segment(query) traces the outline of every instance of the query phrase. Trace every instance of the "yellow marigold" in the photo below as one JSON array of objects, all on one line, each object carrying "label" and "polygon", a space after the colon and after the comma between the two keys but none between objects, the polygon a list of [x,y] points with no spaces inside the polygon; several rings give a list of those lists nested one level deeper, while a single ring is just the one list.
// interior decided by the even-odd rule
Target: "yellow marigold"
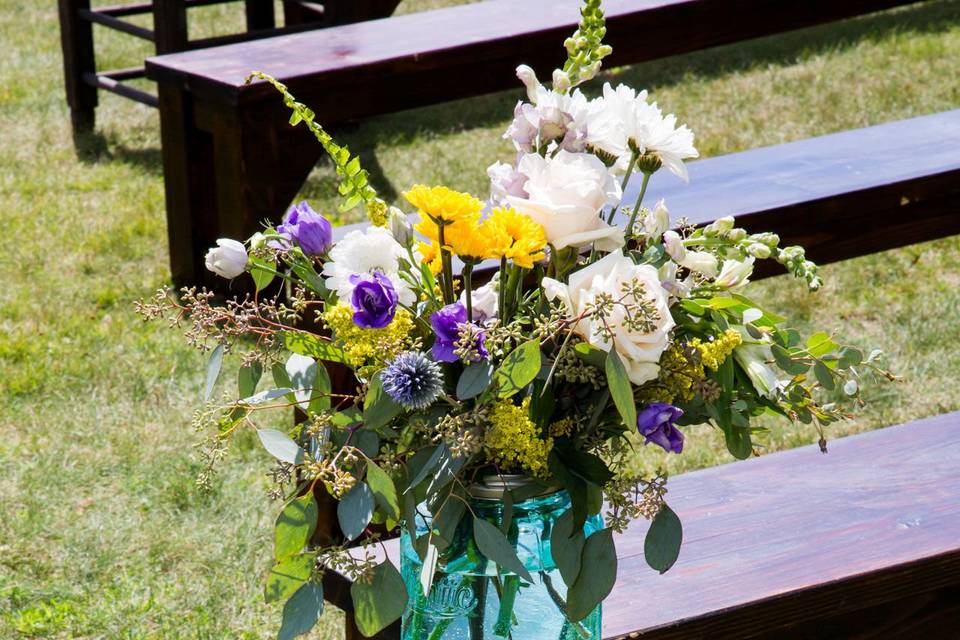
[{"label": "yellow marigold", "polygon": [[442,263],[439,248],[439,243],[435,242],[426,243],[418,242],[418,250],[422,258],[421,262],[427,264],[434,275],[438,274],[442,268]]},{"label": "yellow marigold", "polygon": [[734,329],[728,329],[712,341],[703,342],[699,339],[691,339],[688,344],[698,350],[703,365],[716,372],[727,358],[733,353],[734,349],[742,343],[742,335]]},{"label": "yellow marigold", "polygon": [[353,310],[348,304],[340,303],[324,312],[323,318],[332,331],[336,342],[345,352],[351,366],[358,367],[370,362],[385,363],[409,348],[414,329],[414,323],[411,314],[403,308],[397,308],[395,317],[386,327],[375,329],[366,329],[358,327],[353,321]]},{"label": "yellow marigold", "polygon": [[472,216],[479,216],[483,206],[483,202],[467,193],[458,192],[443,186],[428,187],[420,184],[403,193],[404,197],[422,213],[433,220],[451,222]]},{"label": "yellow marigold", "polygon": [[544,227],[535,222],[527,215],[510,208],[495,208],[486,222],[492,228],[487,234],[492,244],[492,257],[509,259],[522,268],[532,269],[535,261],[542,260],[545,256],[543,250],[547,244]]},{"label": "yellow marigold", "polygon": [[484,446],[489,460],[504,470],[515,470],[519,467],[536,477],[543,477],[547,475],[547,459],[553,445],[553,438],[549,437],[545,440],[540,438],[538,429],[528,416],[530,400],[528,396],[519,407],[506,400],[495,404],[490,415],[490,427],[485,436]]}]

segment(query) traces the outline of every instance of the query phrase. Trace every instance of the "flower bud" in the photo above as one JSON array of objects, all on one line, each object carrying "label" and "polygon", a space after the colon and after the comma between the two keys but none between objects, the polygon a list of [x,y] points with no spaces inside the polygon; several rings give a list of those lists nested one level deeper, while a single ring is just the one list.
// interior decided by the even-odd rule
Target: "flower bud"
[{"label": "flower bud", "polygon": [[752,273],[754,265],[754,257],[749,257],[742,261],[730,260],[725,260],[718,276],[714,284],[719,287],[729,289],[741,286],[747,283],[749,277]]},{"label": "flower bud", "polygon": [[526,87],[528,100],[535,105],[536,101],[537,90],[541,85],[534,70],[527,65],[519,65],[516,70],[516,75]]},{"label": "flower bud", "polygon": [[780,241],[779,235],[769,232],[762,233],[754,234],[751,238],[754,242],[761,243],[772,249],[777,247]]},{"label": "flower bud", "polygon": [[693,272],[699,273],[708,278],[714,278],[717,274],[717,259],[713,254],[703,251],[686,251],[685,258],[678,263]]},{"label": "flower bud", "polygon": [[730,241],[735,242],[739,242],[747,237],[747,233],[744,229],[740,228],[734,228],[727,233],[727,237]]},{"label": "flower bud", "polygon": [[212,248],[206,253],[205,262],[207,269],[226,279],[232,279],[244,273],[248,258],[246,250],[243,244],[233,239],[222,238],[217,240],[217,247]]},{"label": "flower bud", "polygon": [[560,69],[554,70],[552,79],[553,85],[553,90],[559,93],[565,93],[571,87],[571,81],[568,74]]},{"label": "flower bud", "polygon": [[667,254],[678,264],[682,263],[686,256],[686,251],[681,238],[677,232],[672,230],[668,230],[663,235],[663,241]]},{"label": "flower bud", "polygon": [[398,243],[404,246],[409,245],[413,237],[413,227],[409,221],[408,216],[397,207],[391,206],[389,209],[389,220],[388,224],[391,233]]},{"label": "flower bud", "polygon": [[670,220],[668,211],[666,207],[663,198],[654,205],[653,211],[647,211],[643,219],[643,225],[646,236],[651,239],[660,238],[669,228]]},{"label": "flower bud", "polygon": [[267,244],[267,240],[263,233],[257,232],[251,236],[249,240],[250,248],[254,250],[263,248]]},{"label": "flower bud", "polygon": [[734,227],[735,221],[734,217],[730,216],[726,216],[719,218],[710,225],[713,226],[722,233],[731,231]]},{"label": "flower bud", "polygon": [[748,253],[752,256],[759,259],[765,259],[770,257],[771,253],[771,249],[767,245],[759,243],[753,243],[748,248]]}]

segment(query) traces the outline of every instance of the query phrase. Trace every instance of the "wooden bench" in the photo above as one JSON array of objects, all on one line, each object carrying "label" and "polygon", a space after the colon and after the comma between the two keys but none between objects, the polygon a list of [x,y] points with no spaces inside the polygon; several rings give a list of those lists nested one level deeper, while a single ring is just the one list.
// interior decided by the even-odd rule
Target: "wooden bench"
[{"label": "wooden bench", "polygon": [[[960,638],[960,413],[953,413],[831,441],[829,455],[822,455],[815,445],[676,476],[670,480],[670,504],[684,522],[684,542],[676,566],[661,576],[647,566],[642,555],[647,521],[636,522],[616,542],[619,557],[618,582],[603,606],[603,638],[658,640],[739,640],[744,638],[775,640],[870,638],[889,640]],[[329,571],[324,580],[325,596],[338,607],[351,612],[348,579]],[[385,544],[390,559],[399,567],[399,544],[395,539]],[[399,638],[398,624],[379,635],[383,640]],[[348,615],[347,639],[363,637],[351,629]]]},{"label": "wooden bench", "polygon": [[[563,60],[562,42],[578,23],[578,0],[493,0],[485,2],[231,45],[152,58],[146,62],[147,76],[159,82],[159,99],[172,274],[176,284],[216,284],[203,267],[203,254],[218,236],[245,238],[265,219],[279,219],[320,156],[321,148],[303,129],[287,126],[288,113],[273,89],[263,83],[243,84],[250,70],[260,70],[278,77],[327,124],[519,86],[513,71],[519,63],[530,63],[543,77]],[[633,63],[822,23],[910,3],[906,0],[808,0],[799,4],[759,0],[608,0],[605,4],[612,65]]]},{"label": "wooden bench", "polygon": [[[94,130],[98,90],[105,90],[152,107],[158,106],[157,96],[130,85],[126,81],[146,76],[143,66],[113,70],[97,70],[93,26],[97,25],[155,43],[157,54],[188,50],[273,36],[284,33],[351,22],[390,15],[400,0],[327,0],[321,4],[304,0],[283,0],[285,26],[277,28],[274,0],[244,0],[246,32],[192,40],[188,36],[188,8],[235,2],[239,0],[161,0],[124,5],[91,7],[91,0],[58,0],[66,95],[71,111],[71,120],[75,136]],[[153,29],[141,26],[124,19],[136,15],[153,15]]]}]

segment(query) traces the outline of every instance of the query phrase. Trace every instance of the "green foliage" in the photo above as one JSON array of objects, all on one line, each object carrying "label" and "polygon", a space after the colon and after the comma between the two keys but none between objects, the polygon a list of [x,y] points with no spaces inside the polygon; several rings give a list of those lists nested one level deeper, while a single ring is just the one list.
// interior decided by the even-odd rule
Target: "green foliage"
[{"label": "green foliage", "polygon": [[483,555],[497,564],[501,569],[517,574],[529,583],[533,583],[533,579],[529,572],[519,559],[516,551],[498,527],[481,518],[475,517],[473,521],[474,538],[478,548]]},{"label": "green foliage", "polygon": [[317,582],[307,582],[301,586],[287,602],[284,607],[281,628],[277,636],[278,640],[289,640],[307,633],[315,626],[323,610],[324,602],[322,585]]},{"label": "green foliage", "polygon": [[238,396],[241,398],[247,398],[255,393],[257,385],[262,375],[263,370],[262,363],[255,361],[249,365],[240,367],[238,374]]},{"label": "green foliage", "polygon": [[492,366],[485,362],[478,362],[466,366],[457,383],[456,394],[461,401],[476,397],[488,388],[492,379]]},{"label": "green foliage", "polygon": [[318,509],[313,494],[309,493],[293,499],[288,502],[278,517],[275,524],[275,532],[274,555],[276,560],[280,562],[297,554],[305,547],[313,534],[317,523]]},{"label": "green foliage", "polygon": [[376,505],[374,495],[369,486],[364,482],[358,482],[339,502],[337,508],[338,521],[341,529],[349,542],[356,539],[369,524],[373,516]]},{"label": "green foliage", "polygon": [[276,276],[276,270],[277,266],[276,262],[268,261],[254,257],[249,258],[251,266],[249,271],[254,281],[257,292],[261,291],[269,285],[273,281]]},{"label": "green foliage", "polygon": [[585,539],[582,528],[573,529],[573,511],[568,509],[555,521],[551,537],[551,553],[565,583],[570,586],[574,583],[581,570],[581,555],[585,543]]},{"label": "green foliage", "polygon": [[611,529],[603,529],[592,534],[585,540],[580,565],[590,569],[580,571],[573,585],[569,588],[567,598],[567,616],[570,621],[575,622],[582,620],[609,594],[615,584],[617,572],[617,558]]},{"label": "green foliage", "polygon": [[303,331],[290,331],[283,333],[284,346],[292,352],[311,357],[318,361],[324,361],[338,363],[347,363],[347,358],[343,350],[336,346],[328,339]]},{"label": "green foliage", "polygon": [[[343,198],[338,210],[348,211],[361,204],[367,205],[369,212],[376,210],[381,217],[385,214],[386,206],[379,198],[375,189],[370,185],[368,172],[361,168],[359,157],[351,155],[347,147],[338,145],[316,120],[314,112],[303,104],[297,101],[284,85],[271,76],[264,73],[255,71],[248,76],[247,83],[255,78],[266,81],[275,87],[282,96],[285,105],[292,110],[290,125],[296,125],[302,122],[314,135],[321,144],[334,164],[339,180],[338,193]],[[382,226],[386,219],[373,222]]]},{"label": "green foliage", "polygon": [[360,632],[367,637],[373,636],[401,617],[406,607],[408,598],[405,584],[398,570],[388,559],[376,566],[369,582],[354,582],[350,589],[355,611],[355,622]]},{"label": "green foliage", "polygon": [[382,388],[382,379],[379,373],[371,379],[364,402],[363,419],[366,428],[376,431],[384,427],[402,412],[402,407],[395,402]]},{"label": "green foliage", "polygon": [[606,358],[605,365],[606,377],[611,396],[620,414],[624,424],[629,429],[637,428],[637,412],[632,387],[625,368],[615,349],[611,348]]},{"label": "green foliage", "polygon": [[494,373],[493,378],[499,397],[504,398],[509,398],[525,388],[535,379],[541,368],[541,354],[539,341],[531,340],[522,344],[509,353]]},{"label": "green foliage", "polygon": [[259,429],[257,433],[261,443],[268,453],[279,460],[291,464],[299,464],[304,459],[304,452],[301,447],[284,433],[273,429]]},{"label": "green foliage", "polygon": [[218,344],[211,354],[208,364],[204,396],[204,401],[208,401],[210,398],[221,369],[224,352],[224,348],[223,344]]},{"label": "green foliage", "polygon": [[368,459],[367,464],[367,482],[375,498],[376,503],[379,508],[391,518],[397,522],[400,518],[400,511],[396,488],[391,477],[372,461]]},{"label": "green foliage", "polygon": [[287,600],[296,593],[311,576],[317,558],[312,554],[304,554],[291,557],[277,563],[269,572],[264,590],[265,601],[269,603]]},{"label": "green foliage", "polygon": [[680,518],[664,503],[653,520],[645,538],[644,547],[644,555],[648,565],[662,574],[671,568],[678,557],[682,541],[682,527]]}]

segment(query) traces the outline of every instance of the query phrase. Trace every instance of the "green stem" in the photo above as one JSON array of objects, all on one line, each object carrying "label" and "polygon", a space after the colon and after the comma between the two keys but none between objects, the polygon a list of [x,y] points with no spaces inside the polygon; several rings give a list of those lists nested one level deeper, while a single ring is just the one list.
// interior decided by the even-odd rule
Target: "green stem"
[{"label": "green stem", "polygon": [[500,277],[500,282],[498,294],[498,309],[501,326],[506,324],[506,308],[505,297],[507,282],[507,276],[506,272],[507,266],[507,260],[504,256],[501,260],[499,275]]},{"label": "green stem", "polygon": [[472,301],[472,273],[474,266],[473,264],[466,264],[463,271],[467,317],[468,322],[473,322]]},{"label": "green stem", "polygon": [[627,226],[625,230],[626,235],[632,235],[632,230],[648,185],[649,180],[652,174],[648,172],[644,172],[644,176],[640,191]]},{"label": "green stem", "polygon": [[516,297],[515,290],[519,284],[520,269],[515,266],[510,270],[509,278],[505,288],[500,291],[501,298],[507,299],[509,303],[505,310],[505,317],[501,321],[506,321],[512,316],[515,309]]},{"label": "green stem", "polygon": [[493,629],[495,635],[505,637],[510,636],[514,618],[513,613],[515,607],[516,599],[520,586],[520,580],[519,576],[513,575],[504,576],[502,594],[500,600],[500,606],[498,612],[498,616]]},{"label": "green stem", "polygon": [[[624,192],[631,176],[634,168],[639,157],[639,154],[635,151],[633,151],[623,180],[621,184],[621,191]],[[608,218],[607,223],[612,224],[619,206],[615,206],[611,211]]]},{"label": "green stem", "polygon": [[440,249],[442,266],[442,274],[443,280],[442,285],[445,305],[454,303],[452,260],[450,253],[445,248],[445,235],[444,230],[445,222],[441,220],[437,221],[438,229],[438,240],[440,245]]}]

